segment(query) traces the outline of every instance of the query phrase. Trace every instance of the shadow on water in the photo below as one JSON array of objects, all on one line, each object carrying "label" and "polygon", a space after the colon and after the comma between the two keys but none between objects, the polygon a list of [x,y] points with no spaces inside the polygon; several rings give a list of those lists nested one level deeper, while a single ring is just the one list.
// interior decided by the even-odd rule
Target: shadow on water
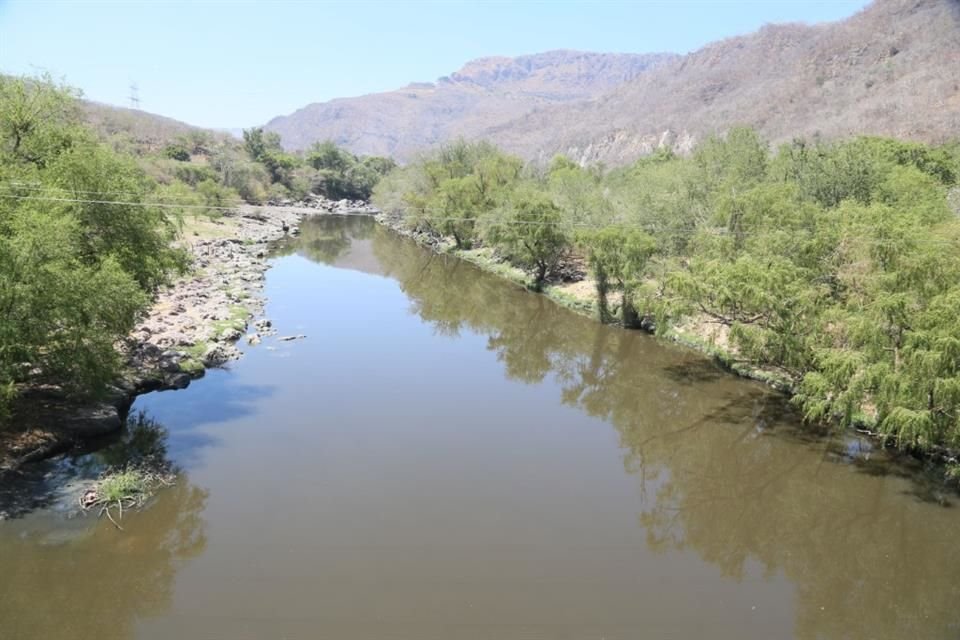
[{"label": "shadow on water", "polygon": [[669,365],[662,368],[662,374],[678,384],[687,385],[693,385],[715,381],[731,374],[725,371],[717,364],[707,359],[704,359],[698,362],[686,363],[679,365]]},{"label": "shadow on water", "polygon": [[[0,519],[21,517],[37,510],[49,509],[62,515],[74,512],[77,497],[106,470],[140,462],[147,456],[162,458],[179,468],[196,466],[202,450],[220,445],[219,438],[197,430],[202,426],[230,421],[254,415],[258,402],[274,393],[272,387],[234,384],[226,370],[212,370],[188,388],[195,391],[202,385],[203,393],[182,392],[178,390],[152,392],[149,396],[161,394],[176,398],[178,409],[175,437],[172,444],[168,430],[139,409],[140,399],[135,404],[122,431],[84,442],[65,454],[26,465],[16,471],[5,473],[0,486]],[[217,398],[216,411],[210,412],[210,396]]]},{"label": "shadow on water", "polygon": [[[178,442],[187,440],[190,436],[190,432],[201,426],[228,422],[255,415],[259,403],[274,393],[274,386],[239,384],[232,378],[228,370],[213,369],[208,371],[204,377],[194,383],[184,392],[177,390],[155,392],[140,397],[133,405],[134,411],[148,400],[157,400],[160,396],[164,400],[175,401],[177,409],[176,438]],[[217,444],[215,439],[203,437],[198,439],[197,443]],[[215,400],[215,411],[211,411],[211,400]]]},{"label": "shadow on water", "polygon": [[[0,621],[1,637],[129,639],[138,619],[163,613],[169,608],[176,572],[183,562],[201,553],[206,546],[205,523],[201,516],[207,502],[207,492],[190,484],[189,477],[169,461],[167,429],[143,413],[132,414],[121,432],[58,458],[31,465],[0,486],[0,508],[10,519],[0,524]],[[92,512],[80,511],[76,498],[104,471],[139,464],[166,466],[177,471],[174,485],[161,489],[143,508],[123,518],[123,532]],[[43,567],[61,567],[65,572],[37,570]]]},{"label": "shadow on water", "polygon": [[72,518],[78,515],[78,497],[96,480],[107,471],[145,465],[154,468],[168,468],[179,473],[179,467],[173,464],[168,449],[169,433],[166,428],[142,412],[134,412],[129,415],[123,429],[117,433],[86,442],[66,454],[31,464],[6,475],[0,486],[0,512],[6,519],[20,518],[39,510],[46,510],[59,517]]},{"label": "shadow on water", "polygon": [[[132,637],[138,620],[162,614],[170,609],[176,574],[185,562],[203,552],[207,543],[206,526],[202,516],[207,500],[207,492],[191,485],[187,476],[180,474],[175,485],[162,491],[148,508],[124,519],[124,532],[117,531],[106,519],[78,518],[60,527],[31,527],[31,521],[6,522],[0,530],[0,566],[4,572],[0,585],[0,617],[3,637],[59,639],[88,638],[119,640]],[[37,570],[43,567],[60,567],[58,571]]]}]

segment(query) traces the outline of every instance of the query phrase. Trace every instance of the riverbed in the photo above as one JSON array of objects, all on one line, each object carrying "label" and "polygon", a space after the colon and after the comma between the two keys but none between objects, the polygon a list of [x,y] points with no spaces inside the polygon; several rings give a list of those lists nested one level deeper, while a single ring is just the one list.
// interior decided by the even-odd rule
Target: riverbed
[{"label": "riverbed", "polygon": [[93,475],[103,456],[124,456],[137,447],[155,447],[180,469],[177,481],[140,512],[124,514],[122,531],[93,515],[75,516],[61,496],[24,516],[0,523],[0,638],[717,638],[956,638],[960,631],[957,499],[921,473],[856,440],[830,438],[804,429],[784,398],[764,386],[729,375],[696,353],[586,319],[454,258],[436,255],[363,217],[322,217],[304,221],[300,236],[276,247],[265,282],[265,316],[297,340],[267,337],[224,370],[212,370],[185,389],[139,396],[132,411],[141,418],[124,441],[98,451],[46,463],[47,483]]}]

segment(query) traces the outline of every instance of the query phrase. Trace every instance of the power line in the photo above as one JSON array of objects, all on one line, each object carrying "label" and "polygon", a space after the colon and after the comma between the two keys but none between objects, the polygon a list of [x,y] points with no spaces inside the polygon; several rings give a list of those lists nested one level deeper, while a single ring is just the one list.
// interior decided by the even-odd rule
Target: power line
[{"label": "power line", "polygon": [[112,200],[91,200],[68,198],[63,198],[40,196],[23,196],[0,193],[0,198],[6,199],[39,201],[84,204],[95,204],[125,206],[140,207],[183,208],[196,208],[210,210],[235,211],[237,206],[224,206],[189,204],[135,202]]},{"label": "power line", "polygon": [[[29,191],[42,192],[50,190],[62,191],[71,194],[79,194],[99,196],[117,195],[138,196],[143,196],[162,201],[177,202],[180,197],[161,194],[154,192],[145,194],[141,192],[123,191],[102,191],[80,190],[74,189],[67,187],[38,185],[38,186],[14,183],[9,183],[18,185],[11,188],[0,184],[0,193],[8,193],[15,194],[22,190]],[[237,205],[243,204],[243,201],[237,201]],[[190,201],[183,204],[194,204],[194,202]]]},{"label": "power line", "polygon": [[[240,205],[232,206],[143,202],[49,197],[45,196],[25,196],[0,193],[0,199],[24,200],[66,203],[111,205],[148,208],[153,207],[181,209],[195,209],[236,212]],[[446,222],[467,222],[488,221],[492,224],[523,225],[558,225],[598,230],[609,228],[632,228],[650,232],[648,227],[635,223],[619,222],[600,227],[594,224],[559,221],[518,220],[514,219],[500,220],[476,217],[448,217],[446,218],[433,218],[429,223]],[[954,241],[948,240],[922,239],[924,240],[913,240],[910,244],[960,247],[960,239]],[[718,237],[735,237],[733,233],[723,230],[712,231],[702,227],[693,231],[691,235],[705,232]],[[370,213],[358,212],[326,212],[327,215],[370,217]],[[887,245],[897,243],[892,239],[867,239],[874,244],[883,244]],[[756,232],[742,234],[744,237],[755,236]],[[248,205],[258,209],[263,205]],[[301,210],[309,207],[300,207]]]}]

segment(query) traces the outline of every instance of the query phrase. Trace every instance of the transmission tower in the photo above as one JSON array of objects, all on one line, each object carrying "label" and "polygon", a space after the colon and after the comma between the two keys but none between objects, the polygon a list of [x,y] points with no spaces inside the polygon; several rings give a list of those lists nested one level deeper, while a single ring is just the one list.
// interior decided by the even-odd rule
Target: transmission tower
[{"label": "transmission tower", "polygon": [[130,108],[139,110],[140,104],[139,89],[137,83],[133,82],[129,87],[130,93],[129,98]]}]

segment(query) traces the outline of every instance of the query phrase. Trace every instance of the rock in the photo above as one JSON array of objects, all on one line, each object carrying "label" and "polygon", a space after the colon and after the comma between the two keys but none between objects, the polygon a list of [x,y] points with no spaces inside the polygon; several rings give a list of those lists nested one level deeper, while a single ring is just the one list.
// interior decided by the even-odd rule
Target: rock
[{"label": "rock", "polygon": [[267,318],[262,318],[257,320],[253,323],[255,328],[259,330],[264,330],[272,327],[272,321]]},{"label": "rock", "polygon": [[204,366],[209,367],[214,367],[219,366],[230,360],[231,357],[228,351],[223,345],[217,344],[212,344],[204,353],[202,359]]},{"label": "rock", "polygon": [[225,342],[234,342],[240,339],[243,335],[242,331],[236,329],[230,328],[232,329],[227,329],[220,333],[219,340]]},{"label": "rock", "polygon": [[132,405],[133,395],[135,390],[133,386],[128,384],[124,381],[119,381],[117,385],[108,385],[103,398],[104,402],[121,412],[125,412]]},{"label": "rock", "polygon": [[169,336],[173,343],[172,347],[173,346],[192,346],[195,344],[195,340],[183,333],[176,333]]},{"label": "rock", "polygon": [[104,403],[85,408],[79,409],[65,419],[64,423],[67,429],[79,436],[85,438],[107,434],[119,430],[123,424],[117,407]]},{"label": "rock", "polygon": [[175,373],[167,378],[165,382],[167,387],[171,389],[182,389],[188,387],[192,378],[190,374],[186,373]]},{"label": "rock", "polygon": [[173,373],[180,371],[180,367],[179,358],[175,357],[172,357],[167,359],[161,360],[159,364],[159,368],[164,372]]},{"label": "rock", "polygon": [[260,336],[257,334],[249,334],[246,338],[248,344],[253,345],[260,344],[261,340]]},{"label": "rock", "polygon": [[162,388],[164,383],[162,378],[158,375],[154,373],[148,373],[136,380],[135,387],[136,393],[141,394],[150,392]]}]

